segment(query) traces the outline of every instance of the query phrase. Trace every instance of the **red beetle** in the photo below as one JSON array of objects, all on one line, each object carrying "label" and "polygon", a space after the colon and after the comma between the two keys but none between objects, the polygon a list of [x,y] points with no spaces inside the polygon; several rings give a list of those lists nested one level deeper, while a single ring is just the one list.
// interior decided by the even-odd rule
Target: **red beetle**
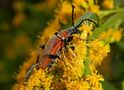
[{"label": "red beetle", "polygon": [[73,26],[69,28],[58,32],[50,38],[45,46],[42,46],[43,50],[42,55],[41,53],[38,57],[38,61],[37,59],[38,62],[30,67],[26,74],[26,76],[25,80],[27,80],[28,79],[30,75],[33,70],[33,68],[38,67],[44,69],[48,68],[46,67],[50,68],[51,64],[55,61],[56,58],[59,58],[59,54],[61,54],[61,50],[65,47],[66,47],[67,43],[71,41],[73,38],[74,37],[71,35],[76,34],[80,33],[79,29],[78,31],[78,27],[85,21],[88,21],[93,22],[97,27],[98,25],[97,26],[98,21],[98,17],[95,13],[89,12],[85,14],[80,18],[79,19]]},{"label": "red beetle", "polygon": [[66,47],[67,43],[71,41],[73,38],[71,35],[73,34],[77,34],[79,31],[78,29],[74,27],[71,27],[65,30],[63,30],[59,32],[55,33],[55,35],[54,35],[50,38],[45,46],[41,46],[42,49],[43,47],[43,50],[42,55],[41,53],[38,57],[38,61],[37,59],[38,62],[30,67],[26,74],[25,80],[26,78],[26,80],[28,79],[30,75],[33,70],[33,68],[38,67],[44,69],[48,68],[46,67],[50,68],[52,63],[54,62],[56,58],[59,58],[59,55],[63,47]]},{"label": "red beetle", "polygon": [[39,66],[44,69],[49,66],[50,66],[51,63],[54,62],[55,59],[60,57],[59,56],[59,55],[63,47],[66,47],[67,43],[71,41],[73,37],[70,35],[77,33],[79,30],[78,29],[73,27],[72,29],[72,27],[66,30],[63,30],[57,33],[55,33],[55,35],[51,38],[49,39],[45,47],[44,48],[43,52],[39,57],[39,61],[38,59],[39,63]]}]

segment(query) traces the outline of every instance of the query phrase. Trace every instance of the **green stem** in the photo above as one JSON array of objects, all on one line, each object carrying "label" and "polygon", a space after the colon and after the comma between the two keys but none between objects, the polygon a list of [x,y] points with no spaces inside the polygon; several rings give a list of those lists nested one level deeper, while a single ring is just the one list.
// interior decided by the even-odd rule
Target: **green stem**
[{"label": "green stem", "polygon": [[90,64],[89,53],[90,55],[90,49],[87,45],[87,50],[86,59],[84,63],[84,75],[88,75],[91,74],[89,66]]}]

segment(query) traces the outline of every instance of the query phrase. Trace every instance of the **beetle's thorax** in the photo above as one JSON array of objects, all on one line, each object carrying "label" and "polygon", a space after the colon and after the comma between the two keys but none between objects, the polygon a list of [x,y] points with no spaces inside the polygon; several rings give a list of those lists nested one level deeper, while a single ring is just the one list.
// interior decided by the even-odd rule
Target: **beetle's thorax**
[{"label": "beetle's thorax", "polygon": [[68,38],[70,36],[70,32],[69,34],[68,29],[64,29],[66,30],[63,30],[57,33],[57,36],[63,40]]},{"label": "beetle's thorax", "polygon": [[68,32],[70,35],[75,34],[79,33],[78,32],[78,29],[74,27],[70,27],[69,29],[68,27]]}]

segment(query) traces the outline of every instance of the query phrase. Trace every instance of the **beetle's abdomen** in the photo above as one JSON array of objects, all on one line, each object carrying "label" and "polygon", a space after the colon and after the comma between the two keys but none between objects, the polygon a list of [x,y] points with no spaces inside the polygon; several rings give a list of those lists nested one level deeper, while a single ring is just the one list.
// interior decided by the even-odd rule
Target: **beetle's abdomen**
[{"label": "beetle's abdomen", "polygon": [[47,56],[42,58],[43,59],[41,63],[40,61],[40,67],[43,69],[47,68],[52,61],[52,59]]}]

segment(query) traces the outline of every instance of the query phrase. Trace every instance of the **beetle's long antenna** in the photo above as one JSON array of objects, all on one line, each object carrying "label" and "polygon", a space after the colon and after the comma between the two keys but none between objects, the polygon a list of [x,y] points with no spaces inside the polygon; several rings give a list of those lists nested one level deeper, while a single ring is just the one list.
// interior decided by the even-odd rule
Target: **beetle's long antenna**
[{"label": "beetle's long antenna", "polygon": [[72,3],[72,26],[74,26],[74,9],[75,7]]}]

